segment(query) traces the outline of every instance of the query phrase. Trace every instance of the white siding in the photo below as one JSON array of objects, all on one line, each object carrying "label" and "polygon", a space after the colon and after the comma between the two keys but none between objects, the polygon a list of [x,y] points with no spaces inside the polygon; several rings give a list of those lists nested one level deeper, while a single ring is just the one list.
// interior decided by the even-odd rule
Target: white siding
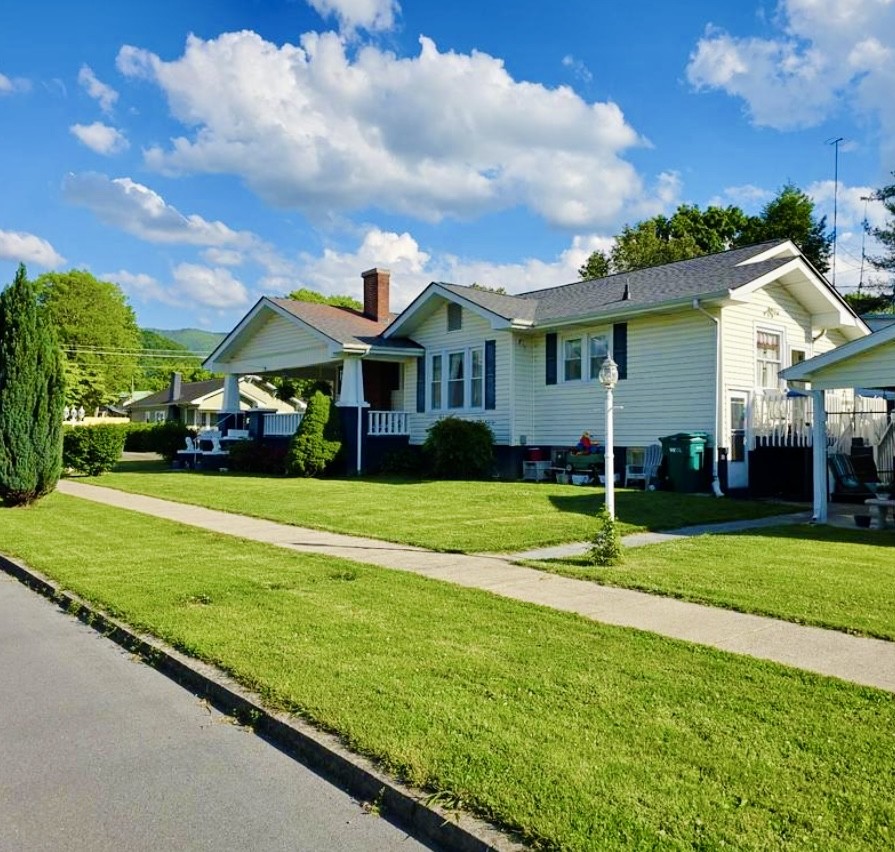
[{"label": "white siding", "polygon": [[229,363],[238,364],[243,372],[264,372],[271,368],[282,367],[278,360],[288,356],[289,367],[301,367],[329,361],[328,348],[320,339],[286,319],[271,312],[251,334],[246,336],[245,343],[229,353],[225,361],[220,361],[219,366],[224,367]]},{"label": "white siding", "polygon": [[895,387],[895,341],[886,345],[882,345],[870,351],[853,356],[818,372],[817,383],[822,386],[845,387]]},{"label": "white siding", "polygon": [[[615,392],[615,442],[617,446],[642,447],[656,442],[659,437],[678,432],[696,430],[712,433],[714,424],[715,325],[696,310],[682,313],[631,319],[628,323],[628,378],[619,382]],[[545,379],[545,339],[542,334],[532,341],[533,426],[528,435],[530,445],[574,445],[584,430],[589,431],[592,437],[603,442],[605,435],[605,392],[597,380],[562,382],[562,335],[559,336],[558,381],[556,385],[547,385]],[[612,337],[612,326],[591,326],[580,329],[585,333],[605,333]]]},{"label": "white siding", "polygon": [[[404,409],[409,412],[411,443],[418,444],[425,440],[427,428],[440,418],[450,415],[472,420],[483,420],[491,426],[497,444],[507,444],[510,440],[510,349],[513,344],[512,335],[505,331],[495,331],[487,321],[468,309],[463,309],[461,330],[447,332],[447,312],[446,301],[408,335],[426,349],[426,391],[427,411],[422,414],[416,412],[417,362],[410,364],[405,370]],[[430,398],[431,364],[430,357],[433,352],[446,352],[481,346],[488,340],[495,340],[496,406],[493,410],[442,410],[433,412],[429,410]]]}]

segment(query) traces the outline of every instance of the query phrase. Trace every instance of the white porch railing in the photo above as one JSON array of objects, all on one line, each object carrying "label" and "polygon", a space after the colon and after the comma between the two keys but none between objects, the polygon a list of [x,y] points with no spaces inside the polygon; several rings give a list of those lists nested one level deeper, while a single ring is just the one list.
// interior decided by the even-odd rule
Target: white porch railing
[{"label": "white porch railing", "polygon": [[291,437],[296,431],[303,417],[303,413],[287,413],[285,414],[265,414],[263,427],[265,436],[287,436]]},{"label": "white porch railing", "polygon": [[[812,443],[813,399],[809,396],[787,397],[785,393],[773,391],[754,395],[749,414],[749,431],[752,449],[757,444],[768,446],[810,447]],[[826,401],[827,443],[831,452],[850,452],[852,438],[862,438],[867,445],[877,447],[890,425],[885,409],[885,401],[877,398],[846,395],[834,392],[828,393]]]},{"label": "white porch railing", "polygon": [[895,478],[895,471],[893,471],[893,459],[895,459],[895,412],[893,412],[887,427],[875,448],[875,461],[882,478],[887,481],[893,481]]},{"label": "white porch railing", "polygon": [[408,413],[403,411],[372,411],[368,411],[368,436],[409,436],[409,422]]}]

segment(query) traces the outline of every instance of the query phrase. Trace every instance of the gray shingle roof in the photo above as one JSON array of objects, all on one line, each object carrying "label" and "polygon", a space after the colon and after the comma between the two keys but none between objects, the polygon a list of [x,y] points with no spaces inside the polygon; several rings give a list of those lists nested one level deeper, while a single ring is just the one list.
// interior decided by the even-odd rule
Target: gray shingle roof
[{"label": "gray shingle roof", "polygon": [[[391,338],[386,341],[381,338],[381,334],[387,327],[389,322],[379,323],[355,310],[323,304],[293,300],[284,298],[270,298],[271,302],[319,331],[337,343],[344,345],[353,345],[357,344],[395,348],[419,349],[418,345],[405,338]],[[395,316],[390,315],[389,323]]]},{"label": "gray shingle roof", "polygon": [[[776,240],[760,244],[630,272],[619,273],[606,277],[512,295],[499,294],[467,286],[439,283],[441,287],[503,318],[544,325],[555,322],[617,311],[622,312],[679,300],[694,298],[737,288],[789,262],[790,256],[738,266],[742,262],[786,241]],[[623,297],[627,285],[629,294],[628,300]]]},{"label": "gray shingle roof", "polygon": [[182,383],[180,396],[174,400],[169,400],[170,386],[163,389],[132,403],[128,407],[133,409],[150,408],[166,405],[172,405],[189,403],[210,393],[223,389],[224,380],[221,378],[195,382]]}]

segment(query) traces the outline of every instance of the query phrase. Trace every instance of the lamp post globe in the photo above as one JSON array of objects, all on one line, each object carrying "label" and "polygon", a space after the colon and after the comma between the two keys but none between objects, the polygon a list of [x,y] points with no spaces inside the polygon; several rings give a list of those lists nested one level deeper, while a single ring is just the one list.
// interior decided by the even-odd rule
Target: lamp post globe
[{"label": "lamp post globe", "polygon": [[613,390],[619,379],[618,366],[609,354],[601,365],[598,376],[600,382],[606,391],[606,405],[605,414],[606,418],[605,439],[605,503],[608,514],[611,518],[615,519],[615,496],[614,489],[615,483],[614,460],[614,421]]}]

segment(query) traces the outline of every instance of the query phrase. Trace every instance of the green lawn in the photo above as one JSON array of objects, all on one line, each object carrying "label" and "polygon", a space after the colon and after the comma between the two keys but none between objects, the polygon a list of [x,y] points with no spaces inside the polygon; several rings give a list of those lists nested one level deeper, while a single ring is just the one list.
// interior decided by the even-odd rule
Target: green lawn
[{"label": "green lawn", "polygon": [[601,583],[632,588],[789,620],[895,640],[895,532],[851,530],[801,525],[761,529],[737,534],[703,536],[625,550],[622,565],[602,568],[587,565],[583,559],[529,564],[572,577],[594,580]]},{"label": "green lawn", "polygon": [[[120,470],[88,481],[104,486],[302,526],[376,538],[441,550],[511,552],[548,544],[588,539],[594,532],[594,516],[603,501],[603,489],[541,483],[424,481],[393,478],[291,479],[228,473],[173,472],[158,464],[129,472],[124,464]],[[758,517],[789,511],[793,508],[775,504],[713,499],[703,496],[620,490],[615,498],[622,533],[651,529],[667,529],[688,524]]]},{"label": "green lawn", "polygon": [[55,494],[31,509],[0,509],[0,550],[20,558],[141,629],[149,630],[181,649],[223,667],[277,707],[301,713],[411,782],[429,788],[522,832],[531,843],[545,849],[811,848],[829,850],[890,848],[895,829],[895,696],[771,664],[595,622],[398,572],[270,548]]}]

